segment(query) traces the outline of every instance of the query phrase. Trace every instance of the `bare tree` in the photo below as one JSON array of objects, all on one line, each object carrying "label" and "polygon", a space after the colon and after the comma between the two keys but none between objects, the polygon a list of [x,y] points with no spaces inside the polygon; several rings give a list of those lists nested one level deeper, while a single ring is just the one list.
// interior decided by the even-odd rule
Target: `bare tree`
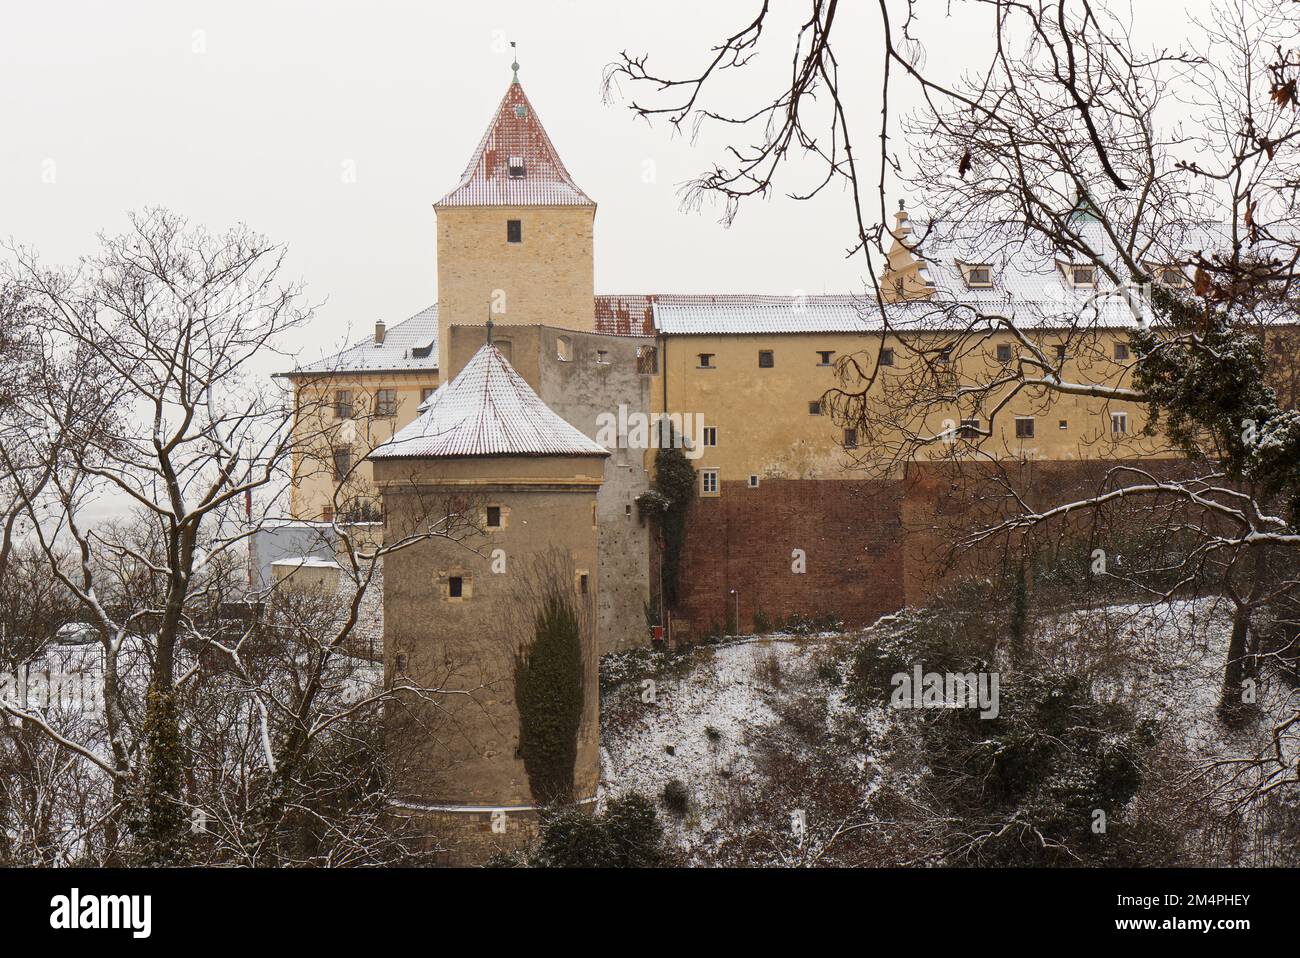
[{"label": "bare tree", "polygon": [[[327,600],[331,615],[295,624],[271,590],[252,591],[246,545],[268,523],[281,520],[293,462],[318,454],[321,436],[301,425],[312,418],[311,401],[287,388],[268,389],[263,365],[286,335],[311,320],[299,288],[279,282],[285,251],[241,226],[216,236],[162,209],[132,216],[129,233],[101,239],[101,251],[70,270],[46,270],[27,250],[12,248],[8,287],[23,307],[37,386],[21,391],[12,404],[19,442],[5,447],[0,485],[11,497],[10,524],[24,522],[52,577],[76,605],[102,650],[102,726],[69,725],[47,710],[0,697],[0,709],[47,737],[66,758],[93,768],[108,788],[108,811],[96,826],[104,860],[167,864],[194,857],[194,823],[218,808],[238,808],[242,817],[213,854],[245,862],[295,860],[283,836],[295,814],[309,815],[306,796],[319,793],[320,757],[341,751],[386,694],[381,683],[358,697],[343,695],[344,675],[363,667],[350,656],[349,641],[387,554],[429,537],[458,538],[477,517],[459,503],[439,502],[407,529],[389,529],[381,522],[335,522],[326,537],[339,558],[341,587]],[[357,840],[331,847],[357,860]],[[238,740],[252,751],[221,751]],[[195,777],[199,757],[210,778]],[[214,709],[229,722],[208,724]]]}]

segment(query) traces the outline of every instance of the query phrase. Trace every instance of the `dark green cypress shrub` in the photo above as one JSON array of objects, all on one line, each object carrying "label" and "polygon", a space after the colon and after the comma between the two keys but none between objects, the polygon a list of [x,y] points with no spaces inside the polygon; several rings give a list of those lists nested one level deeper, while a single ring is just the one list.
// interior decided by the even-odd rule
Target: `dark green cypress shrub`
[{"label": "dark green cypress shrub", "polygon": [[584,704],[582,631],[574,597],[557,581],[548,585],[536,618],[534,638],[516,655],[515,672],[516,700],[520,718],[520,750],[534,798],[540,805],[573,801],[577,740]]}]

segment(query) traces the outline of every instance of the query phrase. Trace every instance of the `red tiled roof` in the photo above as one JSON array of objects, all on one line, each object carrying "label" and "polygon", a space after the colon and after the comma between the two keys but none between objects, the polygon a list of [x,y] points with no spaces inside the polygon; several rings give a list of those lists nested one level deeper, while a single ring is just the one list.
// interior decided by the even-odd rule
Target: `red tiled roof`
[{"label": "red tiled roof", "polygon": [[[493,119],[465,170],[460,183],[434,206],[550,205],[595,206],[593,202],[574,182],[564,166],[519,83],[511,83]],[[510,176],[512,166],[522,166],[522,175]]]}]

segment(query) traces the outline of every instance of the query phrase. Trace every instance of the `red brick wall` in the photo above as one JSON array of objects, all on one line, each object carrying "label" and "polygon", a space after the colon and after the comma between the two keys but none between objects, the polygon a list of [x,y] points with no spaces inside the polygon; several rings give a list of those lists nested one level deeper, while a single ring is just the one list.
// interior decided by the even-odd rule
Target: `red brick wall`
[{"label": "red brick wall", "polygon": [[[707,633],[715,624],[724,628],[737,598],[730,590],[738,590],[740,625],[749,629],[759,608],[773,621],[796,613],[812,617],[834,612],[849,625],[865,624],[903,605],[901,505],[902,483],[870,480],[764,480],[753,490],[744,481],[723,481],[720,497],[697,499],[690,513],[681,572],[682,613],[690,622],[695,637]],[[792,550],[801,548],[806,555],[806,573],[792,572]]]},{"label": "red brick wall", "polygon": [[[983,527],[1015,507],[1007,486],[1034,509],[1046,508],[1098,492],[1114,461],[1042,462],[987,468],[967,464],[959,468],[944,464],[913,465],[906,480],[763,480],[756,490],[741,482],[723,481],[719,498],[697,498],[689,515],[681,574],[682,607],[677,611],[690,622],[693,640],[729,623],[739,590],[739,625],[747,632],[758,609],[773,621],[796,613],[812,617],[834,612],[849,627],[868,623],[907,604],[922,605],[953,572],[997,562],[1005,540],[991,541],[980,555],[950,549],[958,530],[967,526]],[[1142,468],[1159,477],[1173,476],[1190,468],[1181,460],[1142,462]],[[806,552],[806,574],[792,572],[792,549]],[[1126,474],[1126,483],[1142,481],[1140,475]]]}]

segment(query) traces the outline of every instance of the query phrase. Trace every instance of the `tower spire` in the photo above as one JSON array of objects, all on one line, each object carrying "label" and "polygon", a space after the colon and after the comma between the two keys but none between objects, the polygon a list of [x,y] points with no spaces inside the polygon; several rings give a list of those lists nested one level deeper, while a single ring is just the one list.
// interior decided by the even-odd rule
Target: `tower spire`
[{"label": "tower spire", "polygon": [[513,73],[512,83],[517,84],[519,81],[518,73],[520,66],[517,56],[517,45],[515,41],[511,41],[511,45],[514,56],[514,62],[512,62],[511,66]]}]

